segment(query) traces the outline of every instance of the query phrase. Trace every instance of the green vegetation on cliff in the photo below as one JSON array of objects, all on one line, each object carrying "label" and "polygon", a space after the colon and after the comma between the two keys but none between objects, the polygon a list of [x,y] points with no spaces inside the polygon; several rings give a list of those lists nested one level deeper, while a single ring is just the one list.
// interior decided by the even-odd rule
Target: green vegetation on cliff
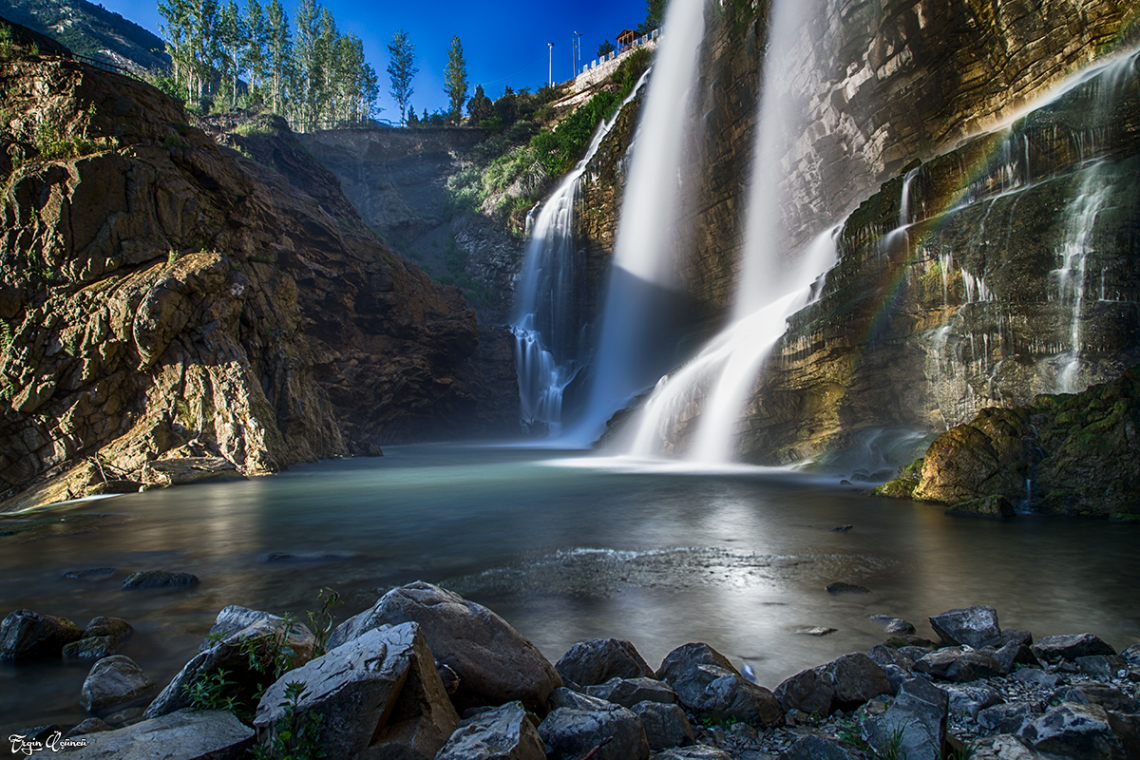
[{"label": "green vegetation on cliff", "polygon": [[447,181],[455,213],[471,213],[481,210],[508,224],[516,234],[524,232],[526,212],[538,202],[558,178],[566,174],[583,155],[594,132],[603,121],[612,117],[617,107],[631,92],[651,61],[650,51],[639,49],[626,58],[604,86],[585,103],[560,119],[549,106],[559,92],[545,87],[533,96],[526,90],[515,93],[509,90],[494,105],[494,116],[483,121],[480,126],[494,133],[475,150],[475,161]]}]

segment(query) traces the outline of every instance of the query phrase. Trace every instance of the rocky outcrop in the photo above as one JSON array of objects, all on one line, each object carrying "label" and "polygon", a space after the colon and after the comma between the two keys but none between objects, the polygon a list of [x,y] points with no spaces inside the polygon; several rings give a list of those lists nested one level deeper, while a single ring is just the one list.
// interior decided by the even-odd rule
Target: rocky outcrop
[{"label": "rocky outcrop", "polygon": [[1117,380],[1092,387],[1080,394],[1039,396],[1031,405],[1009,409],[985,409],[970,423],[954,427],[934,440],[921,462],[904,481],[891,481],[878,491],[885,495],[909,493],[912,498],[952,505],[955,509],[999,498],[1027,509],[1057,513],[1135,519],[1140,515],[1140,444],[1135,435],[1140,426],[1140,367],[1133,367]]},{"label": "rocky outcrop", "polygon": [[141,483],[146,463],[195,457],[221,458],[242,475],[271,473],[293,462],[351,453],[361,445],[491,432],[488,425],[516,420],[479,421],[480,404],[489,397],[513,397],[511,388],[487,388],[473,359],[480,343],[474,315],[456,289],[436,286],[424,273],[376,239],[337,191],[332,174],[305,190],[318,168],[289,134],[266,126],[281,172],[220,147],[188,123],[179,106],[147,85],[61,59],[5,61],[0,72],[8,118],[0,135],[0,173],[7,176],[0,243],[2,344],[0,363],[0,485],[9,509],[76,497],[108,481]]}]

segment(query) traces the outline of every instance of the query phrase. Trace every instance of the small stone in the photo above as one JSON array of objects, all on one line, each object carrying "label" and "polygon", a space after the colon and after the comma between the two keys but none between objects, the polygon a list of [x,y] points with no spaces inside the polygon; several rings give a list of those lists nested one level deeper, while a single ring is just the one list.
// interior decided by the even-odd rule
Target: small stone
[{"label": "small stone", "polygon": [[986,605],[977,605],[964,609],[953,609],[939,615],[930,617],[929,621],[933,629],[948,646],[967,645],[974,648],[980,648],[988,646],[999,646],[1003,643],[996,610]]},{"label": "small stone", "polygon": [[836,632],[838,629],[822,626],[818,626],[810,628],[797,630],[797,634],[821,637]]},{"label": "small stone", "polygon": [[1048,689],[1055,688],[1061,680],[1056,674],[1047,673],[1040,669],[1030,667],[1022,669],[1016,670],[1010,675],[1014,680],[1022,683],[1029,684]]},{"label": "small stone", "polygon": [[983,728],[991,732],[1009,734],[1017,733],[1027,720],[1031,719],[1037,714],[1034,710],[1032,705],[1023,702],[1019,703],[998,704],[980,710],[977,715],[977,723]]},{"label": "small stone", "polygon": [[76,571],[69,571],[62,574],[62,578],[84,580],[102,580],[110,577],[117,572],[115,568],[106,567]]},{"label": "small stone", "polygon": [[871,593],[870,590],[862,586],[841,582],[834,582],[826,586],[826,589],[830,594]]}]

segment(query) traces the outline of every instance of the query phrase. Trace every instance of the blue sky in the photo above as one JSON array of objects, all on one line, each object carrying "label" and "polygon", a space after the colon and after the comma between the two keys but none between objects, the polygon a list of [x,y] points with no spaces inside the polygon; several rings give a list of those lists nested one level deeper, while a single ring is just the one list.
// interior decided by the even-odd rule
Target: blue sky
[{"label": "blue sky", "polygon": [[[548,80],[548,57],[552,57],[554,81],[564,81],[572,76],[572,33],[581,32],[581,61],[592,60],[599,44],[607,38],[612,42],[623,28],[633,29],[646,18],[646,0],[580,0],[576,2],[523,2],[519,0],[491,3],[448,0],[408,0],[379,4],[330,0],[321,4],[330,9],[342,33],[352,32],[362,39],[368,61],[377,72],[381,92],[378,103],[384,110],[379,117],[398,120],[400,110],[389,94],[387,45],[394,33],[403,28],[416,47],[418,74],[413,83],[412,103],[418,112],[448,108],[443,75],[453,35],[461,37],[471,92],[480,83],[492,99],[501,96],[505,86],[538,88]],[[154,0],[101,0],[100,4],[160,36],[160,18]],[[281,0],[292,20],[297,0]],[[553,52],[547,45],[554,41]]]}]

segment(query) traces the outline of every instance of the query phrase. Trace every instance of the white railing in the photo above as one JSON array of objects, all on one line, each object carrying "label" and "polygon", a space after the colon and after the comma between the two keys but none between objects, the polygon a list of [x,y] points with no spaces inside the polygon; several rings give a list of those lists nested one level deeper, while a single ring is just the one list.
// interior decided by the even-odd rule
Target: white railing
[{"label": "white railing", "polygon": [[583,74],[587,73],[592,69],[605,63],[619,58],[651,41],[655,41],[659,38],[660,30],[655,29],[648,34],[638,38],[627,48],[618,52],[611,52],[605,56],[594,60],[589,63],[583,65],[581,73]]}]

